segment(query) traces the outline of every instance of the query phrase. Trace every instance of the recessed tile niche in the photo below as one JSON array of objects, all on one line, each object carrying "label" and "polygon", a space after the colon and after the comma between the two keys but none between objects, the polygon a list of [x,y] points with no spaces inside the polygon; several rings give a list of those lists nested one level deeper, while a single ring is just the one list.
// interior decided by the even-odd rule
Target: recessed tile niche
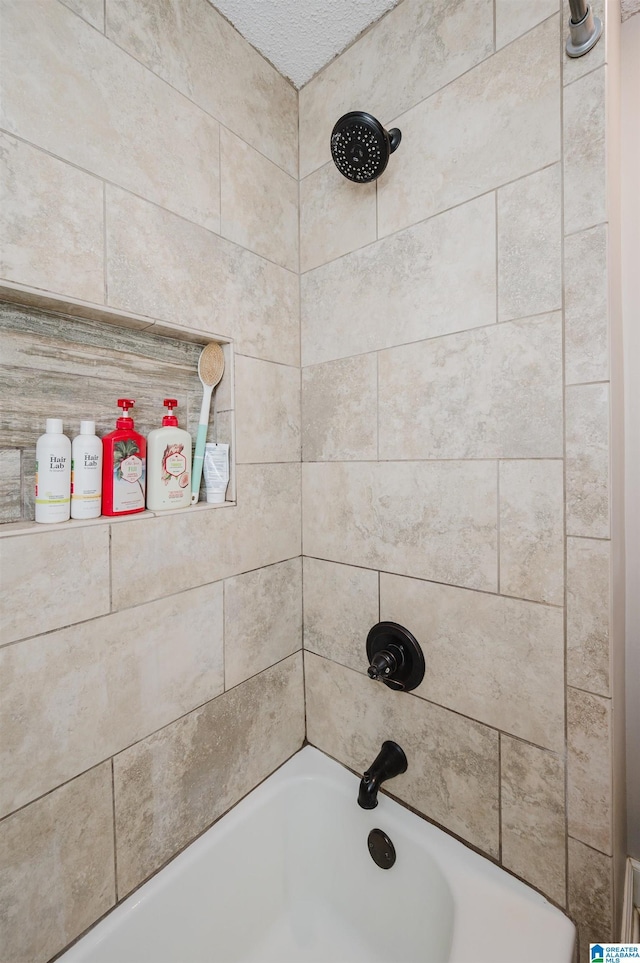
[{"label": "recessed tile niche", "polygon": [[[38,436],[44,432],[47,417],[63,418],[65,434],[72,439],[78,433],[81,419],[94,419],[99,437],[113,430],[118,416],[117,398],[124,397],[135,399],[134,418],[136,430],[145,435],[161,425],[164,397],[177,398],[179,424],[190,432],[195,443],[203,390],[196,370],[203,343],[151,333],[152,325],[141,320],[136,329],[128,318],[125,325],[62,315],[0,300],[0,524],[34,519],[35,446]],[[210,338],[221,342],[225,351],[225,373],[213,396],[207,441],[229,443],[232,471],[226,500],[234,501],[234,444],[233,345],[224,339]]]}]

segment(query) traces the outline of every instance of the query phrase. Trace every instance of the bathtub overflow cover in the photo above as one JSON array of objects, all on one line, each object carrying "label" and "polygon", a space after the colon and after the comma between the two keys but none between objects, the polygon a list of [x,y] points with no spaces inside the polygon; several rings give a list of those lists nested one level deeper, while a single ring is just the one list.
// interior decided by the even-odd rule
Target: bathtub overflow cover
[{"label": "bathtub overflow cover", "polygon": [[396,860],[396,854],[394,846],[389,837],[381,830],[376,828],[369,833],[368,840],[368,846],[370,854],[376,865],[383,869],[390,869],[394,864]]}]

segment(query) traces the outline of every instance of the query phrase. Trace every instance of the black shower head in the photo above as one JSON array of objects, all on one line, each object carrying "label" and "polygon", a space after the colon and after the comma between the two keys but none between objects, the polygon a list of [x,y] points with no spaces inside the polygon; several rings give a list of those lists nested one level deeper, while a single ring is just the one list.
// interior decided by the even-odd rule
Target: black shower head
[{"label": "black shower head", "polygon": [[397,149],[401,139],[401,132],[397,127],[387,132],[377,119],[364,111],[352,111],[342,116],[334,126],[331,137],[331,151],[334,162],[341,173],[351,181],[363,183],[373,181],[381,175],[387,166],[389,155]]}]

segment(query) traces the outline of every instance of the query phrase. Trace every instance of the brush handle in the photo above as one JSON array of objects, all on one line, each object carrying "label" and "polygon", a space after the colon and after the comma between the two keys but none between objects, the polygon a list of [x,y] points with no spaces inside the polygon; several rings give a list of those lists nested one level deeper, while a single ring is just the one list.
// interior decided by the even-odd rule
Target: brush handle
[{"label": "brush handle", "polygon": [[210,409],[213,386],[203,385],[203,395],[194,457],[192,469],[191,504],[198,503],[206,440],[209,422]]}]

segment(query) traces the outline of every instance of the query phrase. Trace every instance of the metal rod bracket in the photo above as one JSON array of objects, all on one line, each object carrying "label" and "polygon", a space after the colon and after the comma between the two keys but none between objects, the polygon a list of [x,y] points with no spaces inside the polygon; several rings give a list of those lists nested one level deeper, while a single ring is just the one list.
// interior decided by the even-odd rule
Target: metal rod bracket
[{"label": "metal rod bracket", "polygon": [[571,58],[578,58],[589,52],[599,40],[603,31],[603,25],[599,18],[593,16],[591,5],[588,4],[583,18],[577,22],[570,17],[569,22],[570,35],[567,39],[566,46],[567,55]]}]

